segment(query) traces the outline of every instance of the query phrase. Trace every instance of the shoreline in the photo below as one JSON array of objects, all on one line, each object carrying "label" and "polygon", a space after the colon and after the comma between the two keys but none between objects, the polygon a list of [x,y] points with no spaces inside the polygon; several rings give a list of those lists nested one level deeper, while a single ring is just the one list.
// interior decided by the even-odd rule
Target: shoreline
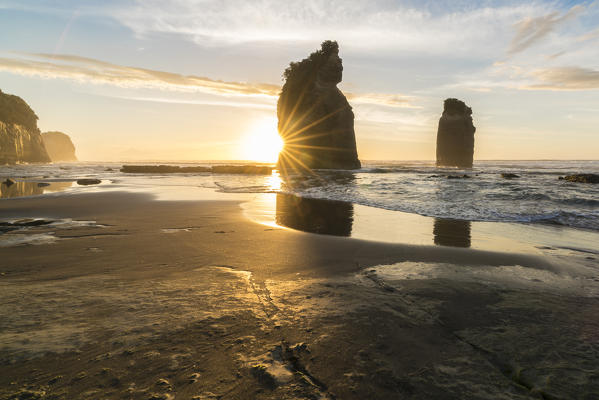
[{"label": "shoreline", "polygon": [[[534,226],[564,227],[585,232],[599,232],[596,209],[597,185],[571,183],[557,178],[574,173],[599,171],[596,161],[588,165],[579,161],[538,164],[528,162],[494,163],[481,162],[479,168],[464,172],[470,179],[444,179],[463,177],[459,171],[403,162],[375,163],[365,169],[349,173],[338,171],[319,171],[320,177],[290,177],[284,180],[276,173],[267,176],[218,174],[120,174],[121,163],[81,163],[21,166],[21,168],[8,168],[5,175],[20,180],[30,180],[30,182],[18,182],[27,187],[20,192],[50,192],[65,179],[73,181],[72,187],[66,190],[76,192],[82,190],[74,181],[83,177],[100,178],[104,190],[109,186],[127,190],[150,190],[157,185],[170,187],[179,185],[183,189],[170,198],[179,198],[184,190],[198,186],[229,193],[255,193],[274,192],[295,193],[305,198],[317,198],[346,201],[381,210],[390,210],[438,218],[480,222],[503,222]],[[19,190],[13,185],[11,190],[2,190],[1,197],[16,197]],[[186,165],[201,168],[208,168],[217,162],[194,162]],[[154,192],[163,195],[165,187]],[[243,164],[233,164],[241,168]]]},{"label": "shoreline", "polygon": [[[0,248],[0,311],[5,317],[0,323],[0,399],[27,396],[62,398],[199,398],[246,399],[307,398],[382,399],[391,397],[430,398],[534,398],[538,392],[563,398],[574,392],[592,396],[598,393],[599,338],[593,310],[599,309],[599,280],[596,274],[596,260],[551,258],[540,254],[513,254],[466,248],[385,243],[328,235],[320,235],[258,224],[244,217],[240,196],[221,196],[222,200],[188,201],[159,200],[151,194],[111,191],[13,199],[0,202],[0,212],[8,218],[45,218],[61,222],[28,228],[30,233],[51,234],[58,239],[51,243]],[[566,373],[560,366],[566,359],[570,368]]]},{"label": "shoreline", "polygon": [[[249,219],[268,226],[283,227],[308,232],[342,236],[377,242],[429,246],[433,245],[503,252],[532,253],[549,256],[556,254],[545,250],[571,251],[599,255],[599,232],[593,230],[563,226],[522,222],[478,221],[434,217],[385,209],[345,202],[306,198],[301,198],[295,195],[282,193],[257,194],[253,200],[244,202],[241,206]],[[305,217],[318,219],[320,226],[310,226],[304,222]],[[341,205],[342,211],[333,212]]]},{"label": "shoreline", "polygon": [[[593,229],[527,221],[484,221],[436,217],[347,202],[350,208],[334,224],[350,224],[349,228],[342,228],[350,233],[324,232],[331,234],[378,242],[423,245],[435,245],[527,253],[543,250],[568,250],[599,255],[599,248],[595,245],[599,240],[599,232]],[[57,178],[49,179],[27,179],[18,181],[11,189],[20,192],[1,200],[42,197],[46,198],[89,193],[113,192],[146,193],[153,195],[156,200],[225,201],[239,201],[248,219],[267,225],[307,231],[301,227],[288,224],[277,224],[277,202],[274,197],[297,197],[280,192],[229,192],[212,188],[199,187],[201,191],[188,192],[183,180],[178,184],[177,176],[167,175],[157,177],[174,179],[175,185],[152,187],[152,182],[142,180],[148,176],[140,175],[141,181],[133,183],[125,181],[121,178],[102,179],[100,184],[92,186],[77,185],[74,179]],[[323,208],[318,203],[340,203],[339,201],[301,197],[301,199],[317,203],[312,207]],[[402,225],[400,232],[408,231],[410,235],[398,233],[388,226]],[[567,243],[561,243],[566,235],[569,239]],[[178,178],[187,179],[185,174]],[[291,216],[297,221],[299,216]],[[541,252],[546,255],[551,253]]]},{"label": "shoreline", "polygon": [[[427,249],[421,254],[422,259],[413,259],[409,261],[439,260],[450,254],[461,262],[465,262],[471,253],[474,264],[483,262],[478,260],[486,256],[494,255],[495,259],[492,264],[520,262],[533,266],[541,265],[546,259],[540,254],[509,253],[500,251],[491,251],[487,249],[472,249],[447,246],[424,245],[418,242],[379,241],[352,237],[342,237],[335,235],[322,235],[256,220],[255,215],[247,215],[249,207],[258,199],[260,206],[263,195],[214,193],[203,200],[197,199],[174,200],[169,195],[162,198],[150,192],[113,191],[96,191],[88,193],[56,194],[51,197],[36,196],[12,199],[0,203],[0,207],[6,219],[32,218],[50,219],[91,219],[100,226],[109,227],[116,225],[117,215],[135,210],[141,205],[151,209],[155,206],[161,205],[169,208],[178,205],[194,209],[205,205],[227,207],[234,207],[226,215],[236,223],[246,225],[271,226],[273,231],[283,231],[296,237],[309,238],[314,242],[325,241],[333,243],[360,243],[365,247],[371,246],[383,249],[398,249],[394,254],[410,255],[414,258],[419,249]],[[195,230],[194,226],[170,227],[163,223],[162,230],[174,229],[183,232],[188,228]],[[51,225],[37,228],[38,233],[51,230],[60,232]],[[410,216],[425,219],[433,218],[409,214]],[[220,215],[209,219],[221,219],[224,215]],[[143,222],[144,214],[135,223]]]}]

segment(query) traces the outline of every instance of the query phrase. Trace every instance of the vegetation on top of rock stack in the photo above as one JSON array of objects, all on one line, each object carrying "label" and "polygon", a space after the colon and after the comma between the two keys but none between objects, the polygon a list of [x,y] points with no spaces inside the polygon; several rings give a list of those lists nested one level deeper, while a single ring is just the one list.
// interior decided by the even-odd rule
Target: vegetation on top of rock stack
[{"label": "vegetation on top of rock stack", "polygon": [[314,105],[314,101],[311,88],[313,87],[318,77],[318,73],[327,62],[331,55],[338,53],[339,47],[336,41],[326,40],[321,45],[321,49],[312,53],[306,58],[297,62],[291,62],[284,72],[283,75],[285,82],[282,88],[278,104],[279,130],[285,136],[285,130],[289,124],[288,118],[282,118],[291,114],[293,109],[297,110],[293,113],[297,116],[302,115],[309,107]]},{"label": "vegetation on top of rock stack", "polygon": [[11,124],[12,123],[20,125],[32,131],[37,131],[37,123],[38,117],[26,102],[21,98],[15,95],[6,94],[0,90],[0,121]]},{"label": "vegetation on top of rock stack", "polygon": [[282,95],[290,93],[302,93],[295,88],[300,87],[312,84],[316,81],[318,73],[323,65],[325,65],[332,54],[337,54],[339,50],[338,42],[328,40],[321,43],[321,49],[312,53],[306,58],[297,62],[291,62],[284,72],[283,77],[285,80],[282,90]]},{"label": "vegetation on top of rock stack", "polygon": [[444,102],[444,113],[451,115],[456,115],[454,114],[463,115],[472,115],[472,109],[466,105],[465,102],[455,98],[447,98]]}]

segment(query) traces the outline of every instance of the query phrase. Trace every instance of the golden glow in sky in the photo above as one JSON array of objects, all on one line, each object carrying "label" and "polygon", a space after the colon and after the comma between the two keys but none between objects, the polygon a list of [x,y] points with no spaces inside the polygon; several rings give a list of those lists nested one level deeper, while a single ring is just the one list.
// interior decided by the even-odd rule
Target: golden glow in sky
[{"label": "golden glow in sky", "polygon": [[553,0],[488,2],[425,1],[269,0],[250,2],[239,0],[115,1],[97,0],[26,1],[0,0],[0,90],[23,98],[39,116],[38,127],[43,131],[62,131],[72,138],[80,161],[219,160],[276,161],[281,144],[276,128],[276,107],[285,67],[310,55],[325,39],[338,41],[344,69],[339,89],[346,95],[354,113],[356,138],[360,160],[435,160],[437,124],[446,98],[459,98],[472,108],[476,133],[474,159],[597,159],[599,152],[599,63],[599,0],[557,1]]},{"label": "golden glow in sky", "polygon": [[248,131],[244,136],[240,144],[242,157],[245,160],[264,162],[276,162],[279,154],[283,147],[283,142],[278,133],[277,126],[277,121],[275,117],[269,117],[257,121]]}]

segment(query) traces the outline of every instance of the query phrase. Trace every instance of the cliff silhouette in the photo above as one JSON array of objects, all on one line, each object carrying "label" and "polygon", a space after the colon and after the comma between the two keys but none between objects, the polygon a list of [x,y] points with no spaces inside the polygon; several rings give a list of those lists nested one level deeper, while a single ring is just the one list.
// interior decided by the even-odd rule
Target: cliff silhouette
[{"label": "cliff silhouette", "polygon": [[42,133],[42,138],[48,154],[53,162],[66,161],[78,161],[75,152],[75,147],[70,137],[65,133],[57,131],[51,131]]},{"label": "cliff silhouette", "polygon": [[354,128],[354,115],[352,109],[343,93],[336,86],[341,82],[343,68],[338,45],[336,41],[326,41],[321,44],[321,49],[312,53],[306,58],[298,62],[291,62],[283,74],[285,81],[277,105],[278,129],[284,143],[284,147],[279,157],[278,166],[284,172],[314,169],[357,169],[361,166],[357,153]]},{"label": "cliff silhouette", "polygon": [[37,125],[38,118],[36,114],[24,100],[17,96],[4,93],[0,89],[0,164],[13,164],[22,162],[33,163],[43,163],[51,161],[45,147]]}]

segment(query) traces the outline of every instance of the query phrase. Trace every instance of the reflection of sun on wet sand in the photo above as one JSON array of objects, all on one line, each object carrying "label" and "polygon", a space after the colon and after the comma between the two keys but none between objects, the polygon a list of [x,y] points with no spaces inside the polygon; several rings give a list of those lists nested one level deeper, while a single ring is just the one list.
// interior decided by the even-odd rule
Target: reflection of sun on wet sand
[{"label": "reflection of sun on wet sand", "polygon": [[[596,261],[580,257],[563,264],[537,255],[511,254],[438,246],[418,246],[364,241],[331,235],[315,235],[287,229],[273,229],[245,220],[236,202],[153,201],[144,195],[113,192],[11,200],[0,203],[0,210],[6,218],[32,218],[44,215],[54,220],[97,221],[93,224],[72,224],[68,229],[54,230],[58,240],[51,244],[1,248],[0,310],[0,398],[204,398],[259,399],[304,398],[382,399],[393,398],[517,398],[567,398],[574,392],[585,398],[596,398],[599,352],[595,313],[599,308]],[[322,218],[323,223],[334,221],[338,232],[351,228],[351,212]],[[277,203],[282,210],[305,206],[285,197]],[[49,225],[32,226],[27,233],[43,232]],[[301,211],[318,219],[319,214],[311,208]]]}]

